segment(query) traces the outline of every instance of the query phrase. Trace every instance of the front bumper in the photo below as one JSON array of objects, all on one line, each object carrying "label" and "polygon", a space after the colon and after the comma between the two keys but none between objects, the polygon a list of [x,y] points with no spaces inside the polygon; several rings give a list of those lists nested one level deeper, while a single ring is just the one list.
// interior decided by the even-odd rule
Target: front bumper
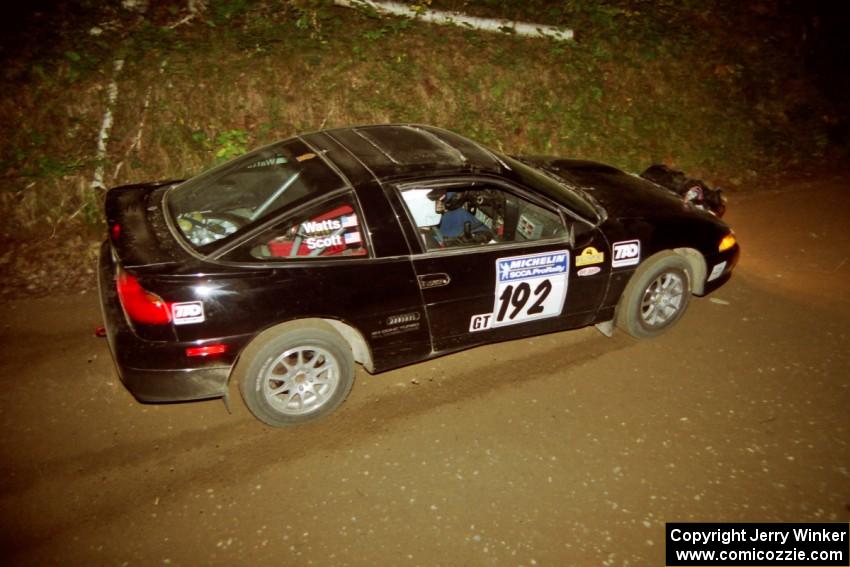
[{"label": "front bumper", "polygon": [[740,257],[740,246],[736,243],[733,248],[706,259],[706,280],[703,286],[703,291],[701,295],[707,295],[721,286],[730,279],[733,269],[737,264]]},{"label": "front bumper", "polygon": [[[110,350],[122,383],[137,400],[144,402],[165,402],[186,401],[220,397],[226,394],[229,377],[238,354],[251,337],[239,336],[203,341],[181,342],[175,341],[153,341],[140,338],[129,325],[119,301],[115,284],[115,267],[109,243],[105,241],[101,248],[98,273],[98,283],[100,302]],[[228,345],[227,353],[211,358],[188,358],[185,353],[187,347],[200,346],[211,342]]]}]

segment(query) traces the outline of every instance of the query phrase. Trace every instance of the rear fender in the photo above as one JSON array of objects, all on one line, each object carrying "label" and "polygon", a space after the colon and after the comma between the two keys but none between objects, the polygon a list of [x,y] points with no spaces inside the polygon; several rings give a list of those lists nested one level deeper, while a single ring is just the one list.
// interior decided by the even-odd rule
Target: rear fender
[{"label": "rear fender", "polygon": [[374,369],[373,359],[371,349],[360,331],[348,324],[339,320],[322,318],[304,318],[292,320],[269,327],[256,336],[240,353],[231,370],[229,379],[232,380],[233,376],[243,359],[248,359],[253,355],[252,346],[262,342],[261,339],[271,334],[277,334],[296,324],[300,326],[311,325],[334,332],[342,337],[350,347],[354,360],[371,373]]}]

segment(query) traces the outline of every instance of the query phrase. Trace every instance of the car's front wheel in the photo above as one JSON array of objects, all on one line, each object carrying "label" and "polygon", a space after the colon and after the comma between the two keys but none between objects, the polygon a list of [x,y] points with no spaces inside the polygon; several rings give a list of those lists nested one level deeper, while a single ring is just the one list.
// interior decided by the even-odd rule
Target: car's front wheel
[{"label": "car's front wheel", "polygon": [[666,252],[655,256],[647,260],[632,277],[623,293],[617,308],[617,325],[631,335],[637,337],[653,337],[665,331],[681,318],[688,306],[691,295],[687,260],[672,252]]},{"label": "car's front wheel", "polygon": [[240,365],[238,376],[242,397],[251,413],[266,424],[277,427],[296,425],[329,414],[344,401],[351,389],[354,377],[354,360],[348,344],[332,328],[308,323],[293,323],[260,337],[248,348]]}]

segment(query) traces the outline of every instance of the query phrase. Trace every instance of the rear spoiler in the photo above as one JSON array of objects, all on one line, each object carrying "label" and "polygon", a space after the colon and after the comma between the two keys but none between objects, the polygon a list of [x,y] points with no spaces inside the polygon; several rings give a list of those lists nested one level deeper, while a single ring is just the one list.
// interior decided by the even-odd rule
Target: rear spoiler
[{"label": "rear spoiler", "polygon": [[125,267],[138,267],[171,263],[185,259],[189,254],[179,246],[167,226],[162,208],[162,197],[166,189],[178,182],[172,181],[122,186],[110,189],[106,194],[105,213],[111,244],[120,264]]}]

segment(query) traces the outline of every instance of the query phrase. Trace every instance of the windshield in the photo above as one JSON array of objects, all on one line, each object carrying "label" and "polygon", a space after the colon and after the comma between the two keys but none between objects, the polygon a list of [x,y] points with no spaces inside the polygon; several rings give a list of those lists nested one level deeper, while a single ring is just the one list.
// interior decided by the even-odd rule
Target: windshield
[{"label": "windshield", "polygon": [[321,158],[299,139],[293,139],[261,148],[199,175],[174,188],[167,196],[167,207],[182,235],[197,249],[237,233],[245,227],[266,218],[291,204],[303,202],[306,198],[342,187],[345,183]]},{"label": "windshield", "polygon": [[592,203],[577,191],[573,190],[544,172],[515,158],[502,155],[501,157],[517,174],[525,184],[535,188],[548,197],[567,207],[575,213],[587,220],[599,219],[599,215]]}]

